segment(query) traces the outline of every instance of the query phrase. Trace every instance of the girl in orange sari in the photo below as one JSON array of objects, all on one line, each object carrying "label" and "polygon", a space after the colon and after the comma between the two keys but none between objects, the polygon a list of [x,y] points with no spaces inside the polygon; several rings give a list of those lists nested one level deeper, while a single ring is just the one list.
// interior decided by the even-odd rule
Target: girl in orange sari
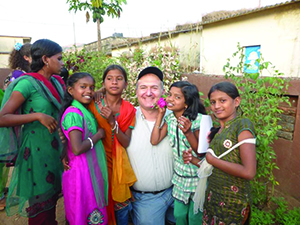
[{"label": "girl in orange sari", "polygon": [[106,152],[109,181],[109,202],[107,207],[109,224],[128,224],[128,219],[131,208],[131,197],[130,186],[132,186],[136,180],[135,174],[132,169],[125,149],[129,146],[131,135],[131,131],[135,123],[135,109],[131,103],[122,99],[121,96],[123,91],[127,85],[127,73],[120,65],[110,65],[105,69],[103,76],[103,86],[107,92],[99,103],[91,102],[89,108],[96,118],[99,125],[104,129],[106,134],[105,139],[102,140]]}]

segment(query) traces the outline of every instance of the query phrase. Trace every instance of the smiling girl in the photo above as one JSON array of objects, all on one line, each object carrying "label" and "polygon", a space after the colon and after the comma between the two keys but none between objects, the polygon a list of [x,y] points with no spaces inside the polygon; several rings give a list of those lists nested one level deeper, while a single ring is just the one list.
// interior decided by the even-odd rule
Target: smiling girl
[{"label": "smiling girl", "polygon": [[[253,179],[256,173],[256,161],[255,144],[248,143],[244,143],[220,159],[214,156],[210,152],[206,153],[206,161],[214,167],[212,175],[208,177],[208,185],[206,190],[203,214],[203,224],[250,224],[251,187],[250,180]],[[234,84],[226,81],[213,85],[208,94],[208,95],[213,113],[220,123],[220,127],[213,128],[209,136],[210,142],[209,148],[213,150],[215,155],[219,156],[224,153],[238,143],[255,137],[254,126],[249,119],[241,117],[240,103],[241,99],[238,91]],[[196,166],[199,160],[189,158]]]},{"label": "smiling girl", "polygon": [[201,212],[194,214],[193,210],[194,204],[192,200],[197,186],[198,180],[197,171],[198,167],[192,164],[185,164],[182,157],[184,152],[190,149],[194,150],[190,153],[196,158],[200,158],[202,156],[196,154],[198,147],[198,140],[201,118],[206,112],[204,107],[200,100],[199,92],[196,86],[186,81],[180,81],[172,84],[170,88],[169,94],[166,100],[167,104],[167,108],[174,112],[165,117],[165,122],[161,122],[166,110],[163,108],[159,108],[159,113],[152,132],[151,139],[151,144],[156,145],[168,135],[173,152],[174,158],[174,174],[172,179],[173,187],[172,195],[174,198],[174,216],[176,220],[176,224],[182,225],[185,224],[201,224],[202,216]]},{"label": "smiling girl", "polygon": [[104,148],[101,140],[105,135],[103,128],[97,128],[97,123],[93,115],[87,108],[91,101],[94,95],[95,82],[93,77],[87,73],[75,73],[67,80],[67,88],[62,106],[61,126],[63,132],[67,139],[67,151],[69,167],[63,174],[63,189],[66,218],[70,225],[99,224],[107,224],[107,214],[106,210],[108,189],[108,180],[106,158]]},{"label": "smiling girl", "polygon": [[[253,179],[256,173],[256,161],[255,144],[245,143],[225,156],[221,159],[216,158],[210,153],[206,153],[206,159],[208,163],[214,166],[213,174],[208,179],[208,186],[206,192],[206,198],[204,206],[204,222],[210,224],[213,222],[217,224],[250,224],[250,218],[251,190],[250,180]],[[218,119],[220,123],[220,127],[212,131],[210,135],[210,147],[214,152],[217,157],[239,142],[251,138],[255,137],[254,126],[249,119],[241,117],[239,108],[241,99],[238,91],[234,84],[227,82],[222,82],[213,86],[208,93],[208,97],[210,101],[212,110],[214,114]]]}]

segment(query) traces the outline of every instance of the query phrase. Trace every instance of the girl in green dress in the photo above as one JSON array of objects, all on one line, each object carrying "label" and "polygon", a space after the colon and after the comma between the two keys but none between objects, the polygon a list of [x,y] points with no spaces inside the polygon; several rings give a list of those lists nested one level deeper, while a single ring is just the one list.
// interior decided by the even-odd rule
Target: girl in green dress
[{"label": "girl in green dress", "polygon": [[[57,224],[55,217],[55,208],[58,196],[61,190],[61,177],[63,168],[60,159],[61,150],[60,141],[57,130],[57,123],[56,119],[61,105],[61,100],[63,96],[62,79],[52,74],[59,74],[64,64],[62,60],[62,48],[55,42],[45,39],[37,40],[32,46],[31,51],[32,60],[31,69],[32,73],[26,73],[12,82],[6,89],[0,114],[0,136],[12,137],[7,140],[0,139],[0,146],[11,146],[15,144],[16,148],[9,148],[1,149],[0,158],[11,158],[17,155],[15,166],[11,179],[7,201],[6,211],[9,216],[17,213],[22,216],[28,217],[28,224]],[[13,135],[5,135],[8,133]]]},{"label": "girl in green dress", "polygon": [[[256,173],[256,159],[255,144],[244,143],[220,159],[215,157],[210,153],[206,153],[206,161],[214,167],[212,175],[208,177],[208,185],[206,190],[203,214],[203,224],[221,224],[219,225],[249,224],[250,218],[251,192],[250,180],[253,179]],[[249,119],[241,117],[239,107],[241,99],[238,90],[232,83],[226,82],[222,82],[213,86],[209,91],[208,95],[213,113],[220,123],[220,127],[212,129],[209,137],[210,143],[209,148],[213,150],[216,156],[219,156],[238,143],[244,140],[253,138],[255,137],[254,126]],[[184,155],[184,161],[196,164],[200,161],[191,156]]]}]

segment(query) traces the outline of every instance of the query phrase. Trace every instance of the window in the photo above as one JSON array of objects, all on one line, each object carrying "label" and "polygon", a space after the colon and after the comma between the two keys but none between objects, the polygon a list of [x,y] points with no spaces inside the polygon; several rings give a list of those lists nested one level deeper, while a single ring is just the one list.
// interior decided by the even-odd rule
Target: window
[{"label": "window", "polygon": [[260,52],[261,46],[259,45],[255,45],[257,46],[245,46],[245,63],[244,72],[249,73],[257,73],[259,69],[259,64],[256,60],[260,58]]}]

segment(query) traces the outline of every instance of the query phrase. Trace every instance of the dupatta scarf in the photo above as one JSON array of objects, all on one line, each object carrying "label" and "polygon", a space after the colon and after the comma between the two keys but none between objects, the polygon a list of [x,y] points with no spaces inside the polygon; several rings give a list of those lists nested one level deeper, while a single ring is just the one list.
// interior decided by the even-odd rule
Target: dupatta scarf
[{"label": "dupatta scarf", "polygon": [[[131,198],[130,186],[131,186],[137,181],[136,177],[132,168],[126,151],[124,147],[119,142],[115,136],[111,147],[110,143],[106,143],[106,149],[108,160],[108,165],[110,177],[111,192],[112,200],[116,202],[123,202]],[[119,125],[119,129],[125,132],[129,127],[135,119],[135,114],[136,110],[129,101],[122,100],[120,111],[117,121]],[[108,123],[105,118],[100,115],[100,110],[94,101],[89,105],[89,109],[92,111],[98,122],[105,130],[107,136],[115,135],[111,132],[111,127]],[[109,142],[109,140],[105,141]],[[104,102],[101,103],[104,104]]]},{"label": "dupatta scarf", "polygon": [[[130,163],[126,150],[120,143],[116,137],[113,140],[113,144],[112,148],[113,148],[112,154],[113,164],[112,189],[112,196],[114,201],[119,202],[123,202],[130,198],[131,198],[131,193],[130,188],[137,180],[133,170]],[[123,101],[120,109],[120,113],[117,119],[118,124],[121,131],[125,133],[125,132],[129,127],[133,120],[135,120],[135,115],[136,109],[127,101]]]}]

